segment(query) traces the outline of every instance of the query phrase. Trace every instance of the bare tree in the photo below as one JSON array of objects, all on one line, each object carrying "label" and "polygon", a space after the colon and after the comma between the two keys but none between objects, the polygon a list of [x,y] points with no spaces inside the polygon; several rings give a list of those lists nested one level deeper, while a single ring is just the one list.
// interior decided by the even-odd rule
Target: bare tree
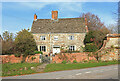
[{"label": "bare tree", "polygon": [[13,33],[9,33],[8,31],[5,31],[2,36],[2,54],[9,54],[13,53],[13,49],[14,43]]},{"label": "bare tree", "polygon": [[88,30],[99,30],[105,27],[104,23],[102,22],[101,22],[100,18],[96,15],[89,12],[87,13],[83,13],[80,17],[79,15],[80,19],[82,17],[86,18],[85,17],[87,18],[87,22]]},{"label": "bare tree", "polygon": [[111,34],[117,34],[118,32],[118,25],[116,24],[110,24],[107,28],[110,30]]}]

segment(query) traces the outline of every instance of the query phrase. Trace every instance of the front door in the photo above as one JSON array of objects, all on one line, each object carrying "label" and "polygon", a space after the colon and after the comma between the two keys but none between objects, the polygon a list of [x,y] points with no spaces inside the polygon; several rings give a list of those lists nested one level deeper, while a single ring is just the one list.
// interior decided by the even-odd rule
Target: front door
[{"label": "front door", "polygon": [[58,46],[54,46],[53,49],[53,54],[58,53],[60,53],[60,47]]}]

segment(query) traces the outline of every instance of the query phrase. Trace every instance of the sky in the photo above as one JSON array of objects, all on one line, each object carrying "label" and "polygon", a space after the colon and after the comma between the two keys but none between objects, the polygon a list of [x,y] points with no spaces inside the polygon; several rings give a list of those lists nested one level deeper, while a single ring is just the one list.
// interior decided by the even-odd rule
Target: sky
[{"label": "sky", "polygon": [[104,22],[106,26],[110,24],[115,24],[116,22],[117,16],[113,13],[116,13],[118,9],[118,3],[116,2],[2,2],[2,32],[0,32],[0,34],[5,31],[8,31],[14,33],[21,31],[23,29],[31,28],[33,20],[34,20],[34,14],[36,13],[38,17],[38,19],[51,19],[51,11],[53,10],[57,10],[58,12],[58,18],[74,18],[78,17],[83,13],[91,12],[92,13],[96,15],[100,18],[102,22]]}]

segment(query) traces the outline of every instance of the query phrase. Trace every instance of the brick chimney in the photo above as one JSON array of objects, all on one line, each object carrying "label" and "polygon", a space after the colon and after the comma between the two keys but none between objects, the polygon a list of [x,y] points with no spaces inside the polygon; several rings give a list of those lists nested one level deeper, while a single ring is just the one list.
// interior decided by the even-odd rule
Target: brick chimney
[{"label": "brick chimney", "polygon": [[58,18],[58,11],[52,11],[52,20],[57,20]]},{"label": "brick chimney", "polygon": [[34,21],[38,20],[37,19],[37,15],[35,13],[34,15]]}]

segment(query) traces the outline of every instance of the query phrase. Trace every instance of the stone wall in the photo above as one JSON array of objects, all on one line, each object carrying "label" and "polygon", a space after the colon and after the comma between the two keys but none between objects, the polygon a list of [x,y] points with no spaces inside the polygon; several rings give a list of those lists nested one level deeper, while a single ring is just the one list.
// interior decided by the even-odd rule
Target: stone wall
[{"label": "stone wall", "polygon": [[[52,34],[48,33],[44,34],[46,33],[41,34],[43,33],[39,34],[33,34],[33,35],[38,47],[38,52],[40,50],[40,46],[44,46],[42,45],[46,46],[46,50],[47,48],[46,52],[42,52],[45,54],[48,54],[50,52],[50,48],[53,48],[54,45],[59,45],[57,46],[63,47],[64,51],[65,49],[68,50],[68,46],[70,45],[74,45],[77,52],[78,51],[82,51],[82,48],[80,47],[84,47],[84,43],[83,43],[86,33],[50,33]],[[46,40],[40,40],[40,36],[45,36],[46,38]],[[69,40],[68,37],[70,36],[74,36],[74,40]],[[58,36],[58,40],[54,40],[54,36]]]},{"label": "stone wall", "polygon": [[[96,60],[96,59],[93,54],[93,57],[91,52],[91,57],[90,55],[88,59],[88,54],[90,54],[90,52],[83,52],[81,53],[64,53],[55,55],[52,59],[52,62],[55,63],[60,63],[64,60],[68,61],[69,62],[73,62],[75,60],[78,62],[82,62],[86,60],[88,61],[91,60]],[[99,59],[99,60],[104,61],[105,61],[120,60],[120,49],[111,48],[107,49],[102,49],[99,53],[98,51]]]},{"label": "stone wall", "polygon": [[60,55],[61,54],[55,55],[56,56],[52,58],[52,62],[55,63],[60,63],[64,60],[65,60],[72,63],[75,59],[77,62],[82,62],[88,60],[86,61],[91,60],[95,60],[97,59],[93,56],[92,56],[88,58],[88,53],[86,52],[82,53],[63,53]]},{"label": "stone wall", "polygon": [[40,54],[35,54],[37,55],[31,55],[25,58],[27,59],[25,61],[28,63],[40,63],[41,62],[40,58]]},{"label": "stone wall", "polygon": [[4,63],[2,64],[7,63],[21,63],[23,57],[22,56],[18,57],[16,57],[13,55],[0,55],[1,63]]},{"label": "stone wall", "polygon": [[[17,57],[14,56],[16,55],[0,55],[0,63],[4,63],[2,64],[7,63],[21,63],[23,59],[23,56]],[[26,57],[25,62],[30,63],[39,63],[40,61],[40,57],[39,59],[40,54],[34,54],[36,55],[31,55]],[[33,58],[33,59],[32,60],[32,58]]]},{"label": "stone wall", "polygon": [[101,57],[101,61],[107,61],[116,60],[120,60],[120,49],[110,48],[111,49],[106,49],[102,50],[99,54],[103,55]]}]

